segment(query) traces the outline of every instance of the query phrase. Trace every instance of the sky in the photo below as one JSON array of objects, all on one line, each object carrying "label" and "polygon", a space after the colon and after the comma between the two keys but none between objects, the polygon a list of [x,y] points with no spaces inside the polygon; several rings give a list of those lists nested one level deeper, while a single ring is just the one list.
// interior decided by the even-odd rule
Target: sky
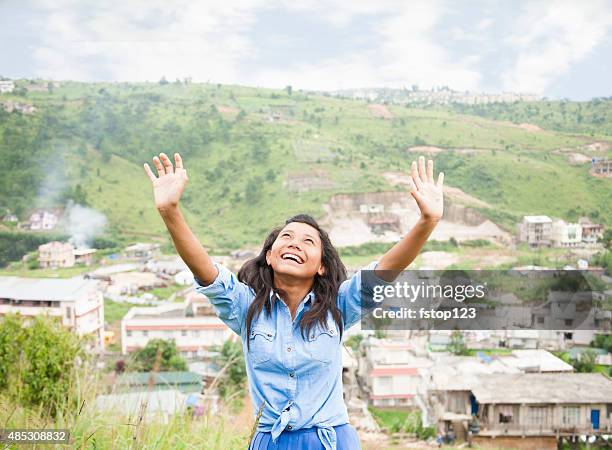
[{"label": "sky", "polygon": [[527,1],[463,0],[459,1],[333,0],[145,0],[70,1],[66,0],[0,0],[0,75],[12,78],[36,78],[85,81],[158,81],[163,75],[170,81],[191,77],[193,81],[280,88],[290,85],[295,89],[322,90],[374,87],[409,88],[415,85],[425,89],[443,85],[461,91],[534,93],[553,98],[580,100],[612,95],[612,0]]}]

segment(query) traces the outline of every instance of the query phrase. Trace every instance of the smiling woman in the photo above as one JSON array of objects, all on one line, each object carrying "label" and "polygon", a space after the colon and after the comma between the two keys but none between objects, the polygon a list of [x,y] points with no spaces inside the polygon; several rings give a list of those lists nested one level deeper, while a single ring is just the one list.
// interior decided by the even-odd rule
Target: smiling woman
[{"label": "smiling woman", "polygon": [[[167,155],[163,153],[153,159],[158,174],[157,178],[146,163],[144,168],[153,185],[155,204],[165,223],[179,254],[194,274],[197,290],[209,298],[218,315],[242,340],[251,395],[255,411],[261,411],[256,433],[248,449],[353,450],[360,448],[359,439],[355,430],[350,424],[343,398],[341,348],[341,341],[344,330],[355,324],[361,318],[361,270],[347,280],[346,270],[327,234],[311,216],[302,214],[292,217],[268,234],[259,255],[244,264],[237,276],[221,265],[212,261],[185,221],[177,205],[188,179],[180,154],[174,154],[174,167]],[[421,212],[421,218],[409,233],[378,261],[367,266],[386,281],[390,281],[413,261],[442,216],[443,208],[443,173],[439,175],[437,183],[433,181],[433,161],[420,157],[418,163],[412,162],[412,182],[410,194],[414,197]]]}]

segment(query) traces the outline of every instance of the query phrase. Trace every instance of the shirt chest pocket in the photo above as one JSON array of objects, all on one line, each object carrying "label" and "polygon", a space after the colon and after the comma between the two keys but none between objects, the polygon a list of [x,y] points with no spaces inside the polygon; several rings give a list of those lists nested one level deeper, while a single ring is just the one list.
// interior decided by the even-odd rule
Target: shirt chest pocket
[{"label": "shirt chest pocket", "polygon": [[249,337],[249,358],[255,366],[266,362],[270,360],[273,352],[276,330],[273,328],[257,324],[251,329]]},{"label": "shirt chest pocket", "polygon": [[330,319],[324,327],[319,324],[312,328],[306,338],[306,343],[307,351],[313,359],[326,363],[330,363],[331,361],[337,354],[339,342],[339,332],[335,321]]}]

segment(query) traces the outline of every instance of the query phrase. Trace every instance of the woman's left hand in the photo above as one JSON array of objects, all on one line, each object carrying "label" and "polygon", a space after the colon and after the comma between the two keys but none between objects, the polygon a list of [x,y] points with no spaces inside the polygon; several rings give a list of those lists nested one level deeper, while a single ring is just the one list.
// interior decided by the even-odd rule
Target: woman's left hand
[{"label": "woman's left hand", "polygon": [[411,168],[412,184],[410,193],[414,198],[420,210],[422,220],[437,222],[442,218],[443,210],[443,187],[444,173],[440,171],[436,184],[434,180],[433,160],[428,160],[426,165],[424,156],[420,156],[418,162],[413,161]]}]

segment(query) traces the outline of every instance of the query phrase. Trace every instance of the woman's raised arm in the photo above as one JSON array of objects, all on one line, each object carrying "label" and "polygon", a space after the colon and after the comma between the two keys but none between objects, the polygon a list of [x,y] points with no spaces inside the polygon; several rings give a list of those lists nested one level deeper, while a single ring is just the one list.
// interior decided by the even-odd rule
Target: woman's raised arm
[{"label": "woman's raised arm", "polygon": [[414,198],[421,213],[421,217],[407,235],[388,251],[379,262],[376,270],[387,271],[384,276],[385,281],[393,281],[417,256],[435,227],[441,219],[443,214],[443,189],[444,173],[440,172],[436,183],[434,179],[434,167],[433,160],[428,160],[426,166],[425,159],[422,155],[418,162],[414,161],[411,166],[411,189],[410,193]]},{"label": "woman's raised arm", "polygon": [[188,180],[187,172],[184,168],[181,157],[178,153],[174,153],[175,168],[166,153],[160,153],[159,157],[155,155],[153,162],[157,170],[158,176],[155,176],[147,163],[144,164],[144,169],[152,184],[155,204],[170,234],[177,251],[196,278],[204,285],[211,284],[217,276],[218,271],[206,251],[187,224],[179,208],[179,201]]}]

